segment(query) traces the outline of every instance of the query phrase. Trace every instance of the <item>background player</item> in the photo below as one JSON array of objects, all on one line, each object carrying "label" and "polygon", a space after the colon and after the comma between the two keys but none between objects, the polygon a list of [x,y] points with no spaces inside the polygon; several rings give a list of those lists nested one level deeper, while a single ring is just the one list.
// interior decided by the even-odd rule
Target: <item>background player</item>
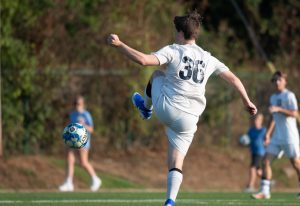
[{"label": "background player", "polygon": [[[93,121],[91,116],[89,112],[85,108],[85,104],[83,96],[77,96],[74,102],[74,108],[75,110],[70,113],[70,123],[79,123],[83,125],[87,129],[89,137],[94,130]],[[83,168],[88,172],[92,179],[92,183],[90,187],[91,191],[97,191],[101,185],[101,180],[97,175],[94,169],[88,160],[88,155],[91,143],[91,142],[90,137],[87,143],[83,148],[79,149],[80,162]],[[58,189],[63,192],[72,191],[74,190],[73,179],[74,174],[75,156],[75,151],[78,150],[68,148],[67,155],[66,179],[66,180]]]},{"label": "background player", "polygon": [[[258,199],[268,199],[271,197],[270,190],[270,181],[272,177],[271,163],[274,158],[279,154],[281,150],[284,150],[285,155],[289,158],[292,165],[296,171],[298,175],[299,185],[300,187],[300,163],[299,140],[299,133],[297,127],[296,117],[298,116],[298,107],[296,97],[294,93],[286,89],[287,75],[277,70],[273,75],[271,80],[275,87],[276,91],[270,98],[270,106],[269,110],[272,115],[272,120],[266,134],[266,140],[267,148],[263,166],[263,173],[261,181],[261,189],[259,193],[252,195],[253,198]],[[300,198],[300,192],[297,197]]]},{"label": "background player", "polygon": [[250,138],[250,143],[251,161],[249,173],[249,181],[245,190],[245,192],[254,192],[255,190],[256,177],[262,175],[262,169],[261,171],[262,162],[265,152],[264,140],[266,132],[266,128],[263,125],[263,115],[260,113],[254,117],[252,124],[247,133]]},{"label": "background player", "polygon": [[240,80],[221,62],[203,49],[196,45],[196,39],[198,35],[200,26],[200,15],[195,11],[183,16],[176,16],[174,19],[174,25],[176,29],[176,43],[165,47],[158,51],[149,55],[138,51],[128,46],[119,39],[117,35],[111,34],[108,38],[108,43],[117,48],[130,59],[142,65],[161,65],[166,64],[167,68],[165,72],[157,70],[153,73],[146,88],[144,97],[137,93],[133,94],[133,103],[139,109],[141,114],[144,119],[150,119],[153,107],[158,118],[167,128],[167,134],[169,142],[168,147],[168,168],[169,170],[167,184],[167,200],[164,206],[173,206],[183,178],[182,171],[183,162],[196,130],[199,117],[205,109],[206,102],[205,95],[205,86],[210,75],[214,72],[230,83],[239,92],[245,106],[251,114],[255,114],[257,110],[255,106],[249,99],[246,91]]}]

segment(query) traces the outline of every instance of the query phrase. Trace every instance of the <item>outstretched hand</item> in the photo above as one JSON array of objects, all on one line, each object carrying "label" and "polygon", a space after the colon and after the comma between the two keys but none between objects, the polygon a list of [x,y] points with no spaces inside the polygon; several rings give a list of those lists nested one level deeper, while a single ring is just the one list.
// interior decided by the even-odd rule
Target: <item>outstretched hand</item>
[{"label": "outstretched hand", "polygon": [[118,35],[114,34],[110,34],[107,39],[107,43],[111,45],[111,46],[115,46],[116,47],[120,46],[122,42],[120,41]]},{"label": "outstretched hand", "polygon": [[249,103],[245,104],[246,109],[249,113],[251,115],[255,115],[257,113],[257,109],[255,105],[251,102],[247,102]]}]

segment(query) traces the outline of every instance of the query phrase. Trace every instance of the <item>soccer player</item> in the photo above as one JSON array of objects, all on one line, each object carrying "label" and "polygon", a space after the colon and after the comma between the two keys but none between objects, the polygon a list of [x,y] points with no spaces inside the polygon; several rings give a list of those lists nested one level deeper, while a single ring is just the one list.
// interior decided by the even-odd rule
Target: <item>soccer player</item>
[{"label": "soccer player", "polygon": [[[90,189],[92,191],[96,191],[100,188],[101,184],[101,179],[97,175],[94,169],[88,160],[88,155],[91,143],[90,142],[90,135],[94,130],[93,121],[91,116],[89,112],[85,108],[85,104],[83,96],[77,96],[74,103],[75,110],[70,113],[70,123],[79,123],[83,125],[86,129],[88,131],[89,139],[87,143],[83,148],[79,149],[80,162],[83,167],[89,174],[91,176],[92,182]],[[75,156],[75,149],[68,148],[67,155],[67,162],[66,179],[64,183],[60,186],[59,185],[59,190],[63,192],[70,192],[74,190],[73,179],[74,174]]]},{"label": "soccer player", "polygon": [[193,139],[199,117],[205,109],[206,102],[205,95],[205,86],[210,75],[215,73],[228,82],[238,91],[246,108],[250,114],[255,114],[257,110],[255,106],[250,100],[244,87],[240,80],[221,62],[196,44],[196,39],[198,35],[200,27],[200,16],[197,11],[193,11],[184,16],[176,16],[173,21],[175,27],[176,39],[176,43],[164,47],[158,51],[151,54],[145,54],[130,47],[120,40],[118,36],[114,34],[109,35],[107,40],[109,44],[115,47],[131,60],[141,65],[152,65],[157,66],[167,64],[166,72],[158,70],[154,71],[145,89],[144,97],[138,93],[134,93],[132,97],[133,103],[137,108],[144,119],[150,119],[154,107],[154,109],[159,120],[167,127],[168,145],[168,167],[167,194],[165,206],[174,206],[177,194],[183,179],[182,169],[185,156]]},{"label": "soccer player", "polygon": [[[296,98],[294,93],[286,89],[287,79],[287,75],[277,70],[273,75],[271,80],[275,87],[277,91],[270,97],[270,105],[269,110],[272,115],[272,120],[267,131],[265,139],[265,143],[268,145],[266,150],[266,154],[264,160],[263,169],[263,173],[261,181],[261,188],[259,193],[251,195],[254,199],[268,199],[271,197],[270,190],[270,181],[272,177],[271,163],[282,150],[284,151],[285,155],[289,158],[292,165],[297,172],[300,186],[300,163],[299,140],[299,133],[297,127],[296,117],[298,116],[298,107]],[[300,199],[300,193],[296,196]]]},{"label": "soccer player", "polygon": [[266,129],[263,125],[263,115],[260,113],[254,117],[253,124],[253,126],[249,129],[247,134],[250,138],[250,143],[251,161],[249,175],[249,181],[245,190],[245,192],[254,192],[255,190],[255,184],[257,175],[261,177],[262,173],[261,167],[263,158],[265,153],[264,138],[266,133]]}]

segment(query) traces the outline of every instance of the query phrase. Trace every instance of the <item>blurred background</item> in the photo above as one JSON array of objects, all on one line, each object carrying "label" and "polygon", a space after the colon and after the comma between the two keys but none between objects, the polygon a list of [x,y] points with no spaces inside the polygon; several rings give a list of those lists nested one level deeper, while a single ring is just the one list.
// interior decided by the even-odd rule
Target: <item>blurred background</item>
[{"label": "blurred background", "polygon": [[[202,48],[210,52],[224,63],[241,79],[250,95],[260,110],[266,117],[264,124],[267,125],[269,117],[267,110],[270,96],[273,91],[270,79],[272,72],[278,69],[288,73],[288,87],[300,98],[299,80],[300,76],[300,2],[296,0],[164,0],[1,0],[1,132],[0,189],[55,189],[64,180],[64,159],[65,147],[61,138],[63,129],[69,121],[68,117],[74,97],[79,94],[85,96],[87,108],[94,118],[95,131],[92,136],[91,160],[97,172],[103,179],[103,188],[164,188],[167,169],[165,162],[167,142],[163,127],[154,116],[150,121],[142,121],[130,102],[133,91],[142,91],[155,67],[143,67],[133,63],[105,43],[107,35],[111,33],[118,34],[121,40],[131,46],[148,54],[174,42],[173,16],[185,14],[189,10],[197,9],[203,16],[200,38],[196,41]],[[248,176],[248,167],[250,159],[248,148],[239,146],[238,141],[240,135],[247,132],[249,125],[249,116],[244,110],[237,93],[218,77],[212,76],[208,83],[206,92],[207,100],[207,107],[198,124],[198,129],[184,167],[185,173],[184,190],[240,190],[245,186]],[[296,188],[296,175],[287,160],[279,160],[274,164],[278,190]],[[76,168],[75,183],[78,188],[85,188],[89,179],[82,169]]]}]

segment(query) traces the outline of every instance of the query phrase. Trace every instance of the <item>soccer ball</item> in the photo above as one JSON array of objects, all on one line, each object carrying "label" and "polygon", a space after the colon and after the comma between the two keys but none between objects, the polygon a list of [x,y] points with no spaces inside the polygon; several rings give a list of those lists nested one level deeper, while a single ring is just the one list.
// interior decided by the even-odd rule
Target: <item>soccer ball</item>
[{"label": "soccer ball", "polygon": [[240,144],[244,146],[248,146],[250,143],[250,137],[246,134],[242,134],[244,135],[241,135],[239,140]]},{"label": "soccer ball", "polygon": [[65,127],[64,129],[62,137],[64,141],[65,144],[71,148],[78,149],[79,149],[85,146],[88,141],[88,136],[87,131],[83,125],[78,123],[72,123]]}]

